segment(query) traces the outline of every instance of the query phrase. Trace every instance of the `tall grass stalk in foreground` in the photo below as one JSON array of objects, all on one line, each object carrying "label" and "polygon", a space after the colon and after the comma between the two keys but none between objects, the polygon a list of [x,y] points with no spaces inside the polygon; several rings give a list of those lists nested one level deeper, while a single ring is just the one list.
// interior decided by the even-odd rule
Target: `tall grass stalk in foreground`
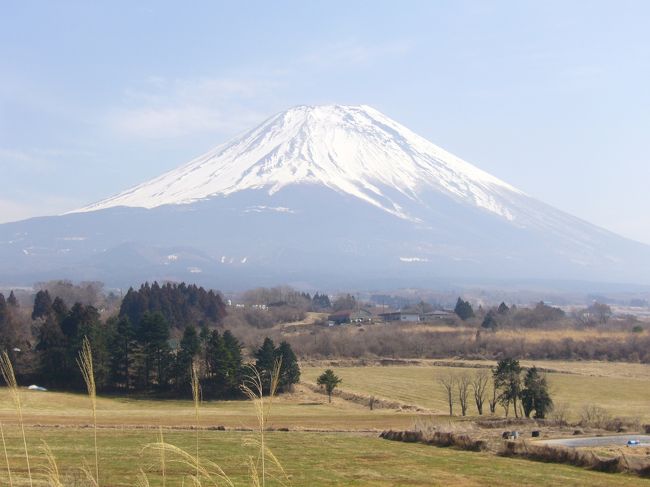
[{"label": "tall grass stalk in foreground", "polygon": [[198,368],[195,362],[193,360],[191,367],[191,383],[193,400],[195,412],[196,443],[195,445],[196,455],[196,477],[199,478],[199,426],[200,428],[199,419],[200,391],[200,385],[198,375]]},{"label": "tall grass stalk in foreground", "polygon": [[[170,453],[170,458],[169,463],[174,463],[179,464],[187,468],[193,472],[189,476],[192,481],[193,485],[201,486],[205,480],[207,484],[216,486],[223,485],[234,487],[233,483],[217,463],[204,459],[197,465],[196,458],[193,454],[171,444],[163,442],[157,442],[146,445],[143,450],[149,450],[160,453],[161,457],[163,452]],[[144,481],[148,482],[148,478],[144,471],[141,471],[137,485],[144,485]]]},{"label": "tall grass stalk in foreground", "polygon": [[249,373],[245,378],[241,387],[246,396],[254,403],[258,427],[258,434],[257,438],[250,438],[246,440],[246,444],[259,448],[259,454],[257,462],[250,458],[250,467],[251,479],[255,487],[265,487],[266,483],[267,471],[266,459],[268,458],[279,470],[283,478],[278,480],[282,483],[288,479],[281,464],[266,444],[266,431],[273,401],[275,395],[279,384],[281,365],[281,359],[277,359],[270,377],[269,396],[265,400],[264,391],[264,382],[258,370],[253,366],[249,366]]},{"label": "tall grass stalk in foreground", "polygon": [[[286,485],[289,480],[281,464],[266,444],[266,432],[272,404],[279,382],[281,361],[277,360],[270,378],[270,389],[268,399],[264,395],[264,382],[258,370],[253,366],[249,366],[249,373],[245,378],[242,390],[254,404],[258,424],[257,436],[245,439],[244,444],[248,446],[255,446],[259,451],[257,461],[249,457],[249,470],[251,484],[256,487],[265,487],[269,469],[267,459],[279,470],[281,476],[273,475],[282,485]],[[216,486],[225,485],[234,487],[234,484],[217,463],[202,458],[199,463],[199,454],[198,443],[200,392],[197,367],[193,363],[191,380],[195,411],[197,436],[196,451],[192,454],[180,448],[165,442],[161,430],[158,442],[145,445],[144,449],[159,453],[162,467],[163,487],[166,481],[166,462],[180,464],[194,472],[189,476],[193,486],[211,485]],[[137,487],[148,487],[150,483],[146,473],[142,469],[136,481]],[[169,452],[169,461],[165,454]]]},{"label": "tall grass stalk in foreground", "polygon": [[99,470],[98,457],[97,434],[97,427],[96,388],[92,355],[92,350],[88,338],[84,337],[81,350],[78,357],[77,362],[82,374],[88,393],[91,403],[93,420],[94,438],[95,468],[95,475],[94,479],[88,470],[85,472],[94,485],[99,486]]},{"label": "tall grass stalk in foreground", "polygon": [[29,456],[26,440],[22,410],[22,406],[17,383],[11,361],[6,351],[3,351],[0,357],[0,371],[9,390],[19,417],[19,422],[21,429],[29,482],[30,487],[33,487],[33,482],[30,465]]},{"label": "tall grass stalk in foreground", "polygon": [[46,458],[47,464],[45,468],[45,476],[46,482],[49,487],[64,487],[64,486],[60,479],[60,475],[57,463],[55,458],[48,444],[44,440],[42,445],[41,450]]},{"label": "tall grass stalk in foreground", "polygon": [[[163,487],[166,487],[166,471],[165,450],[161,448],[160,453],[161,457],[160,459],[161,467],[162,483]],[[164,444],[163,430],[161,425],[159,428],[159,442],[160,444]]]},{"label": "tall grass stalk in foreground", "polygon": [[13,487],[13,482],[10,464],[7,451],[5,438],[4,433],[4,429],[2,423],[0,423],[0,433],[2,440],[4,455],[5,460],[7,469],[9,484],[10,487]]}]

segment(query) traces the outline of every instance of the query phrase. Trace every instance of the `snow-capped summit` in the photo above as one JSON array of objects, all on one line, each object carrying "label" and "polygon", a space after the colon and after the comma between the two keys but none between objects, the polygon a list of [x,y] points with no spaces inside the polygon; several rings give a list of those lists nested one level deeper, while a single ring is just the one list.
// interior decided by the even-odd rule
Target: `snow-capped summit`
[{"label": "snow-capped summit", "polygon": [[440,148],[369,106],[328,105],[324,106],[298,106],[270,118],[257,127],[223,144],[182,166],[110,198],[84,208],[79,211],[90,211],[119,206],[152,208],[169,204],[184,204],[250,189],[264,189],[273,194],[285,186],[299,184],[317,184],[356,197],[397,216],[413,219],[389,193],[395,192],[412,201],[425,189],[433,189],[507,218],[513,218],[513,211],[502,198],[502,191],[520,193],[515,188]]}]

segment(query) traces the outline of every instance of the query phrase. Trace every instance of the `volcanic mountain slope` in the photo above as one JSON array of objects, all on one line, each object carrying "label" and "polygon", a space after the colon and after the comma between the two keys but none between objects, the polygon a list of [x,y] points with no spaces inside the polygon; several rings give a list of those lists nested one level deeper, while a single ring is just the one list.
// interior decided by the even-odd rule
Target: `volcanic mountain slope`
[{"label": "volcanic mountain slope", "polygon": [[126,280],[191,278],[214,284],[240,286],[287,282],[321,285],[385,285],[425,285],[439,278],[495,279],[528,278],[647,282],[650,278],[650,248],[617,236],[539,202],[506,183],[438,147],[368,106],[300,106],[272,117],[254,129],[169,172],[115,196],[63,216],[34,219],[0,226],[0,271],[10,279],[27,280],[47,276],[102,279],[120,284]]}]

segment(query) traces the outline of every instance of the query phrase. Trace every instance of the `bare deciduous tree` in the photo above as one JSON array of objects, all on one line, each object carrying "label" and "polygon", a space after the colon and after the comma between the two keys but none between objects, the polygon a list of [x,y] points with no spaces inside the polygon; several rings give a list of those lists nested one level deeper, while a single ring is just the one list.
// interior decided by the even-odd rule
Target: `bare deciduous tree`
[{"label": "bare deciduous tree", "polygon": [[493,386],[492,391],[492,396],[489,400],[489,406],[490,412],[491,414],[495,414],[496,410],[496,406],[498,401],[497,389]]},{"label": "bare deciduous tree", "polygon": [[551,410],[549,419],[557,425],[563,426],[567,424],[568,420],[569,404],[565,402],[554,403],[552,410]]},{"label": "bare deciduous tree", "polygon": [[453,396],[454,386],[456,381],[454,376],[450,374],[438,378],[438,381],[442,386],[445,390],[448,402],[449,408],[449,412],[450,416],[453,416]]},{"label": "bare deciduous tree", "polygon": [[479,415],[483,415],[483,407],[486,397],[487,387],[489,380],[489,374],[485,371],[479,371],[473,378],[471,384],[473,391],[474,398],[477,409]]},{"label": "bare deciduous tree", "polygon": [[458,394],[461,411],[462,416],[466,416],[467,411],[468,407],[469,391],[469,387],[471,382],[469,375],[463,374],[458,378],[457,383]]}]

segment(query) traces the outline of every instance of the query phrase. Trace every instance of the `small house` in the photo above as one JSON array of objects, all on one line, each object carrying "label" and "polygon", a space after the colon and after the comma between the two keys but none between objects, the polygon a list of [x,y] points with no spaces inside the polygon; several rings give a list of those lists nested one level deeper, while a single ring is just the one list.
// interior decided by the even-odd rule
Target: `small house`
[{"label": "small house", "polygon": [[395,321],[404,322],[420,322],[421,320],[420,314],[413,312],[406,312],[399,311],[393,312],[383,313],[379,315],[385,322],[397,322]]}]

